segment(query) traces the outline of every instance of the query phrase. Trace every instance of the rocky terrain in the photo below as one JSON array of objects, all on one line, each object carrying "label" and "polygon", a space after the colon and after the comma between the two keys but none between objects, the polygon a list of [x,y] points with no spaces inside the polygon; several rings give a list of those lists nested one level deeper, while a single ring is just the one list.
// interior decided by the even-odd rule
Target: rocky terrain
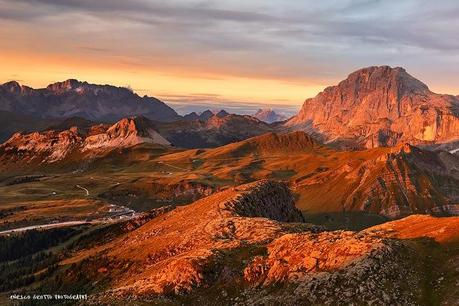
[{"label": "rocky terrain", "polygon": [[[399,239],[388,239],[386,234],[380,231],[359,232],[339,231],[330,232],[320,227],[306,224],[300,212],[295,208],[293,195],[284,184],[264,180],[222,191],[184,207],[162,209],[129,222],[119,237],[74,251],[59,263],[60,268],[53,279],[60,279],[61,291],[71,287],[76,282],[87,285],[83,289],[92,291],[90,300],[83,303],[88,305],[114,304],[124,301],[174,305],[191,303],[205,305],[241,305],[280,304],[287,305],[310,304],[355,304],[370,303],[376,305],[398,304],[421,305],[426,293],[422,271],[422,261],[413,244]],[[418,232],[416,237],[422,237],[423,233]]]},{"label": "rocky terrain", "polygon": [[[436,94],[401,68],[382,67],[365,68],[355,72],[336,86],[329,87],[314,98],[306,100],[299,114],[287,121],[271,110],[259,110],[256,117],[209,111],[181,116],[157,99],[138,96],[128,89],[71,80],[51,85],[44,89],[33,89],[12,81],[0,86],[0,137],[17,132],[0,145],[0,223],[5,230],[68,221],[74,225],[0,238],[3,243],[0,264],[0,305],[4,294],[31,292],[86,292],[91,298],[81,304],[96,305],[136,304],[182,305],[455,305],[458,299],[459,257],[459,207],[459,101],[457,97]],[[130,215],[117,215],[116,207],[122,207]]]},{"label": "rocky terrain", "polygon": [[267,108],[269,109],[260,109],[252,116],[258,119],[267,123],[272,123],[286,120],[287,118],[286,116],[276,113],[273,109]]},{"label": "rocky terrain", "polygon": [[288,129],[301,129],[313,134],[327,142],[332,142],[342,147],[349,148],[372,148],[382,146],[391,146],[407,142],[413,144],[450,142],[459,139],[459,100],[455,96],[432,93],[427,86],[407,73],[402,67],[393,68],[386,66],[365,68],[352,73],[344,80],[337,85],[328,87],[315,97],[305,101],[298,115],[289,120],[284,126]]},{"label": "rocky terrain", "polygon": [[295,188],[309,190],[313,194],[319,190],[327,190],[336,198],[339,194],[343,195],[341,205],[342,211],[371,211],[392,218],[396,218],[418,213],[445,214],[458,214],[458,198],[459,190],[456,188],[459,178],[456,168],[459,162],[458,158],[446,152],[439,153],[421,149],[408,145],[404,145],[382,152],[375,150],[367,156],[365,161],[350,160],[333,169],[326,170],[314,177],[296,181]]},{"label": "rocky terrain", "polygon": [[105,153],[111,150],[134,146],[143,143],[151,143],[166,146],[171,144],[155,131],[151,122],[147,119],[143,117],[124,118],[113,125],[98,125],[80,130],[74,126],[62,131],[54,130],[49,130],[41,133],[37,132],[26,134],[16,133],[8,140],[0,146],[0,158],[3,165],[8,166],[15,165],[21,167],[33,164],[50,163],[61,161],[67,158],[71,159],[72,155],[76,155],[76,159],[81,161],[85,160],[81,154],[87,157]]},{"label": "rocky terrain", "polygon": [[179,118],[176,112],[158,99],[146,96],[140,97],[129,89],[107,85],[96,85],[71,79],[65,81],[52,84],[45,88],[39,89],[34,89],[16,82],[9,82],[0,86],[0,110],[37,118],[67,118],[77,116],[92,120],[116,121],[122,118],[137,115],[143,115],[153,120],[164,121],[175,120]]}]

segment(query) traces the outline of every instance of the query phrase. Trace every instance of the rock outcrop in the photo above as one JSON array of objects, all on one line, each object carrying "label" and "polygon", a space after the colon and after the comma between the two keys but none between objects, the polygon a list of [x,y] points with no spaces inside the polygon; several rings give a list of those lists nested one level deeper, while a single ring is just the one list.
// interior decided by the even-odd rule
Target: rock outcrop
[{"label": "rock outcrop", "polygon": [[136,117],[134,118],[125,118],[119,121],[110,127],[103,133],[88,136],[84,142],[82,150],[87,151],[98,149],[117,148],[129,147],[143,143],[154,143],[166,146],[170,145],[170,143],[154,130],[153,126],[149,120],[143,117]]},{"label": "rock outcrop", "polygon": [[314,98],[306,100],[298,115],[288,121],[284,126],[291,129],[302,129],[314,134],[328,142],[334,142],[344,147],[361,148],[370,148],[382,146],[391,146],[405,142],[409,142],[413,144],[439,142],[447,142],[459,139],[459,100],[456,96],[436,94],[430,91],[427,86],[407,73],[402,67],[393,68],[386,66],[365,68],[354,72],[336,86],[328,87]]},{"label": "rock outcrop", "polygon": [[[305,224],[300,213],[293,205],[293,196],[284,184],[267,181],[259,181],[217,193],[184,207],[179,207],[152,220],[120,238],[100,246],[94,250],[84,250],[61,264],[73,263],[71,268],[65,272],[69,279],[88,268],[88,275],[94,275],[92,281],[110,281],[108,290],[92,295],[89,304],[112,303],[125,299],[155,302],[171,302],[179,300],[186,303],[233,305],[257,305],[261,303],[292,305],[318,303],[345,304],[372,301],[376,304],[404,303],[413,304],[418,296],[419,282],[411,261],[415,254],[407,245],[362,233],[346,232],[325,232],[322,228]],[[105,271],[102,275],[91,271]]]},{"label": "rock outcrop", "polygon": [[167,146],[171,144],[155,131],[152,122],[143,117],[124,118],[113,125],[97,125],[80,130],[76,127],[71,127],[67,130],[60,131],[52,130],[40,133],[36,132],[24,135],[20,133],[16,133],[8,140],[0,146],[0,159],[3,165],[7,166],[13,164],[23,167],[31,163],[39,164],[42,163],[52,163],[64,160],[72,155],[81,160],[83,159],[83,155],[88,155],[95,156],[102,153],[106,153],[113,149],[130,147],[144,143],[152,143]]},{"label": "rock outcrop", "polygon": [[333,232],[287,234],[275,240],[269,244],[266,256],[256,256],[244,271],[244,279],[256,288],[265,288],[270,286],[283,288],[267,294],[266,289],[249,293],[244,305],[386,305],[399,303],[406,305],[416,304],[421,291],[419,282],[420,277],[410,262],[414,262],[415,252],[399,242],[394,242],[367,235],[338,231]]}]

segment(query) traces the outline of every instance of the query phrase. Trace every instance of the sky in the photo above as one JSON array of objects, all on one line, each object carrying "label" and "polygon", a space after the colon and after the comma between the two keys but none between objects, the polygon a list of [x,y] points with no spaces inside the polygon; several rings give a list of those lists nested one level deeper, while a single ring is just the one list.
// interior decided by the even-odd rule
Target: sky
[{"label": "sky", "polygon": [[459,3],[454,0],[431,1],[423,0],[324,0],[320,1],[294,0],[235,0],[227,1],[165,0],[0,0],[0,82],[15,80],[35,88],[66,79],[73,78],[99,84],[129,86],[140,95],[148,95],[160,98],[182,113],[209,108],[224,108],[243,113],[251,112],[260,107],[269,107],[288,114],[294,113],[306,98],[313,97],[327,86],[336,84],[354,70],[373,65],[400,66],[425,83],[435,92],[459,95]]}]

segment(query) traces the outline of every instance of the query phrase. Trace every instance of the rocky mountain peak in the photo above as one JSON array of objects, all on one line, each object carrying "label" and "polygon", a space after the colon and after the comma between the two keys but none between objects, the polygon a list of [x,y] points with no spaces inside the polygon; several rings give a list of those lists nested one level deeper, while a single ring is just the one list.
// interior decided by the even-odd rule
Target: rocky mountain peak
[{"label": "rocky mountain peak", "polygon": [[[26,164],[32,161],[38,163],[51,163],[63,160],[72,153],[81,154],[85,154],[85,156],[97,156],[115,149],[126,148],[145,143],[156,144],[166,146],[171,144],[155,130],[152,122],[143,116],[124,118],[111,126],[102,124],[98,125],[94,125],[90,127],[86,126],[87,122],[83,122],[82,126],[78,128],[78,120],[68,121],[64,122],[63,125],[57,126],[58,130],[49,130],[42,132],[35,132],[28,134],[15,133],[11,138],[4,143],[0,145],[0,161],[8,161],[8,162],[20,160]],[[64,126],[68,128],[63,130]],[[76,125],[72,125],[75,121]]]},{"label": "rocky mountain peak", "polygon": [[204,121],[209,119],[210,118],[214,115],[212,111],[211,110],[207,110],[203,112],[199,115],[199,119],[201,120],[205,120]]},{"label": "rocky mountain peak", "polygon": [[57,93],[62,93],[76,89],[87,83],[84,83],[79,81],[75,79],[68,79],[68,80],[60,82],[58,82],[48,85],[47,89],[50,91]]},{"label": "rocky mountain peak", "polygon": [[359,95],[362,90],[376,90],[380,88],[386,89],[388,91],[393,91],[400,96],[408,94],[425,94],[429,92],[427,85],[426,85],[409,74],[407,72],[404,68],[398,67],[393,68],[389,66],[372,66],[370,67],[363,68],[352,73],[348,76],[346,80],[342,81],[338,86],[344,89],[350,88],[354,88]]},{"label": "rocky mountain peak", "polygon": [[2,87],[8,92],[18,94],[22,93],[23,89],[26,88],[16,81],[11,81],[7,82],[0,86]]},{"label": "rocky mountain peak", "polygon": [[143,116],[135,116],[133,117],[123,118],[112,126],[109,130],[122,132],[124,134],[135,133],[139,135],[147,135],[149,129],[154,129],[153,124],[150,120]]},{"label": "rocky mountain peak", "polygon": [[94,121],[114,122],[128,116],[143,115],[153,120],[160,121],[172,121],[180,118],[176,112],[163,102],[153,97],[140,97],[129,88],[107,85],[91,84],[73,79],[51,84],[44,88],[35,89],[25,86],[21,86],[16,82],[10,82],[0,87],[0,111],[7,111],[19,115],[24,115],[43,119],[80,117]]},{"label": "rocky mountain peak", "polygon": [[228,112],[224,110],[221,110],[215,114],[216,116],[221,118],[229,115],[229,114]]},{"label": "rocky mountain peak", "polygon": [[337,85],[328,87],[315,97],[306,100],[298,115],[289,120],[285,125],[290,128],[305,130],[328,142],[348,143],[356,147],[366,147],[391,146],[408,142],[417,144],[428,141],[443,141],[459,138],[459,119],[454,110],[459,107],[459,100],[454,96],[434,94],[426,85],[413,77],[400,67],[393,68],[388,66],[375,66],[361,69],[352,73]]},{"label": "rocky mountain peak", "polygon": [[142,116],[137,116],[122,119],[107,129],[108,130],[104,133],[92,135],[85,139],[84,150],[90,150],[99,149],[129,147],[143,143],[154,143],[162,145],[169,145],[171,144],[156,131],[152,122],[148,119]]},{"label": "rocky mountain peak", "polygon": [[195,112],[192,112],[183,116],[183,119],[192,121],[193,120],[197,120],[199,119],[199,115]]},{"label": "rocky mountain peak", "polygon": [[262,109],[260,108],[253,116],[258,119],[267,123],[271,123],[284,120],[287,119],[286,117],[277,113],[271,108],[266,108]]}]

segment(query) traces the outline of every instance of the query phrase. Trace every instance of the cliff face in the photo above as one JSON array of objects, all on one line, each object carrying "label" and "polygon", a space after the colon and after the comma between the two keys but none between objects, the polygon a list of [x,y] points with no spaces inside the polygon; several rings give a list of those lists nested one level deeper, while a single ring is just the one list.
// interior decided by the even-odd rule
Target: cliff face
[{"label": "cliff face", "polygon": [[29,134],[23,135],[19,133],[14,134],[9,140],[0,146],[0,158],[4,163],[13,162],[21,162],[23,166],[29,163],[38,162],[38,163],[43,162],[50,163],[55,162],[64,158],[74,150],[81,146],[83,139],[78,133],[76,128],[72,128],[63,132],[52,131],[48,131],[41,133],[36,132]]},{"label": "cliff face", "polygon": [[352,146],[369,148],[383,146],[390,146],[404,142],[418,143],[431,142],[445,142],[454,140],[459,138],[459,99],[455,96],[435,94],[429,90],[427,86],[407,73],[403,68],[393,68],[385,66],[361,69],[349,75],[347,79],[334,86],[328,87],[314,98],[307,99],[299,113],[285,124],[286,128],[303,129],[320,136],[326,141],[348,143]]},{"label": "cliff face", "polygon": [[155,143],[166,146],[171,144],[154,130],[150,122],[146,118],[138,117],[136,118],[125,118],[121,120],[107,129],[106,132],[93,135],[87,137],[83,145],[83,151],[98,149],[129,147],[142,143]]},{"label": "cliff face", "polygon": [[26,134],[16,133],[8,140],[0,146],[0,161],[5,165],[17,164],[19,166],[26,166],[31,163],[51,163],[63,160],[72,154],[90,154],[95,155],[109,151],[118,148],[124,148],[134,146],[143,143],[154,143],[167,146],[170,143],[155,131],[152,124],[148,119],[141,117],[123,119],[111,126],[107,125],[98,125],[87,128],[81,131],[76,126],[63,131],[53,130],[46,131],[41,133],[37,132]]}]

